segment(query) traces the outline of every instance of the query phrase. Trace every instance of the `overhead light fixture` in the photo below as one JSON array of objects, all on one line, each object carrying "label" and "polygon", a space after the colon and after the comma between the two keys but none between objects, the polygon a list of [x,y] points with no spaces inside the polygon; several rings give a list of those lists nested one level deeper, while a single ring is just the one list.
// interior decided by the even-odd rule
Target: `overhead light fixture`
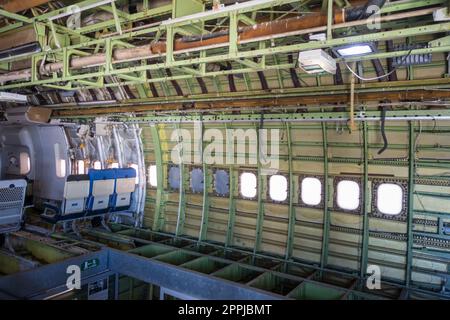
[{"label": "overhead light fixture", "polygon": [[10,102],[23,103],[27,103],[27,96],[25,95],[18,94],[7,92],[0,92],[0,102]]},{"label": "overhead light fixture", "polygon": [[358,56],[362,56],[368,54],[373,53],[376,51],[374,45],[370,43],[361,43],[357,44],[353,44],[344,46],[336,47],[332,49],[335,54],[340,57]]},{"label": "overhead light fixture", "polygon": [[309,40],[312,41],[325,41],[326,39],[326,34],[324,33],[318,33],[316,34],[312,34],[309,36]]},{"label": "overhead light fixture", "polygon": [[303,51],[299,53],[298,60],[299,67],[303,69],[306,72],[312,74],[316,73],[327,72],[332,74],[336,74],[336,61],[329,55],[324,51],[320,49],[315,50]]}]

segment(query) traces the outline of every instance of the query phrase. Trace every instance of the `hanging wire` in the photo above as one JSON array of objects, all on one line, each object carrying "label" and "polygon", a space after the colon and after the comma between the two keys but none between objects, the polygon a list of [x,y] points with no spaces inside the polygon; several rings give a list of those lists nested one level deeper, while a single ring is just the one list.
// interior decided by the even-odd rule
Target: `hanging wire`
[{"label": "hanging wire", "polygon": [[[376,80],[380,79],[385,78],[394,73],[398,68],[398,66],[397,66],[394,68],[389,72],[381,76],[379,76],[371,78],[365,78],[359,75],[350,67],[346,61],[344,61],[344,63],[347,68],[354,76],[363,81],[369,81]],[[413,48],[411,48],[406,56],[403,57],[402,61],[397,65],[399,65],[403,64],[410,55],[413,50]]]},{"label": "hanging wire", "polygon": [[415,138],[414,149],[417,152],[418,141],[420,136],[422,133],[422,121],[420,120],[418,121],[419,125],[419,131],[416,136]]}]

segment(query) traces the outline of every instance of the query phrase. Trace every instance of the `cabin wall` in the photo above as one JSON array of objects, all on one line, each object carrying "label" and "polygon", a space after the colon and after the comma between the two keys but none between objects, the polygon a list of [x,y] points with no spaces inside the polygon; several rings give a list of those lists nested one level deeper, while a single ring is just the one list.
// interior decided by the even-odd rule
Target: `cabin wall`
[{"label": "cabin wall", "polygon": [[[40,146],[39,151],[36,155],[38,172],[35,182],[34,195],[39,198],[45,199],[58,200],[63,198],[65,180],[67,175],[70,174],[69,145],[63,127],[55,126],[51,126],[47,127],[39,127],[37,134],[38,142]],[[66,168],[61,168],[62,165]]]},{"label": "cabin wall", "polygon": [[[62,198],[65,180],[68,168],[70,168],[69,149],[63,126],[46,126],[30,125],[28,126],[7,126],[0,128],[2,163],[2,178],[19,178],[24,177],[33,182],[33,196],[38,198],[52,200],[57,200]],[[29,157],[29,169],[27,172],[21,171],[20,154],[25,152]],[[11,163],[13,157],[17,159],[17,163]]]},{"label": "cabin wall", "polygon": [[[414,136],[410,139],[408,122],[399,122],[386,123],[386,131],[389,147],[383,154],[377,154],[383,145],[379,123],[368,123],[366,136],[368,152],[364,154],[364,137],[362,124],[350,133],[346,125],[331,123],[264,123],[264,129],[279,129],[279,140],[272,141],[279,144],[279,172],[266,172],[263,167],[258,168],[258,164],[222,165],[213,164],[202,166],[202,162],[183,164],[183,195],[168,186],[168,169],[174,165],[172,153],[177,143],[177,128],[185,129],[194,137],[194,124],[172,124],[142,125],[146,167],[157,164],[160,151],[162,158],[163,189],[159,199],[157,188],[148,185],[144,226],[162,231],[221,243],[232,246],[283,256],[324,266],[342,268],[357,272],[364,266],[374,264],[380,266],[383,277],[402,282],[406,280],[407,246],[414,244],[414,249],[412,280],[420,282],[440,285],[442,277],[426,275],[419,270],[449,272],[449,262],[429,253],[429,249],[449,253],[448,242],[426,242],[422,236],[428,234],[444,238],[441,226],[450,222],[449,213],[450,180],[448,174],[448,149],[449,123],[425,121],[414,123]],[[402,212],[394,217],[377,213],[377,186],[381,183],[391,183],[399,185],[402,190]],[[361,189],[360,208],[354,212],[340,209],[336,202],[336,184],[341,178],[356,181]],[[322,182],[322,202],[316,206],[305,205],[301,199],[301,180],[306,177],[316,177],[328,184],[328,197],[324,200],[324,186]],[[277,202],[270,199],[269,181],[271,174],[281,174],[288,178],[292,190],[285,201]],[[258,175],[258,193],[254,199],[244,199],[239,191],[240,176],[241,172],[252,172]],[[231,186],[232,196],[218,196],[214,189],[213,171],[220,168],[226,170],[233,175]],[[190,173],[193,168],[207,169],[207,194],[191,192]],[[259,124],[241,122],[224,124],[204,124],[203,130],[212,129],[220,130],[225,137],[225,129],[243,129],[254,128]],[[368,163],[367,199],[364,199],[364,161],[366,155]],[[413,214],[413,235],[409,244],[407,223],[410,210]],[[414,191],[410,200],[408,196],[410,168],[414,174],[413,179]],[[183,150],[194,157],[199,151],[192,142],[191,150]],[[364,215],[368,217],[368,233],[364,233]],[[255,149],[256,141],[249,140],[245,147]],[[368,235],[368,250],[364,252],[364,234]],[[415,159],[409,159],[410,147],[415,148]],[[414,167],[410,167],[410,160],[414,160]],[[220,143],[225,149],[225,138]],[[293,227],[293,233],[289,233],[289,226]],[[204,142],[205,149],[210,142]]]}]

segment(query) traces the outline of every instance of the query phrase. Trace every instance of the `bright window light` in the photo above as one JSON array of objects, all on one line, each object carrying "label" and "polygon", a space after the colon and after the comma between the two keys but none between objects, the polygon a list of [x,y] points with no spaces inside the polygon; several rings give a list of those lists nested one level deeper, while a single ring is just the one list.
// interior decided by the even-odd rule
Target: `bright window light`
[{"label": "bright window light", "polygon": [[269,194],[271,199],[275,201],[284,201],[287,199],[288,191],[288,183],[287,178],[281,175],[275,175],[270,177],[269,184]]},{"label": "bright window light", "polygon": [[380,213],[391,215],[396,215],[400,214],[403,208],[403,190],[399,185],[395,184],[387,183],[383,183],[378,186],[377,193],[377,207]]},{"label": "bright window light", "polygon": [[139,184],[139,166],[136,164],[132,164],[128,167],[135,169],[136,173],[136,178],[135,183],[138,184]]},{"label": "bright window light", "polygon": [[119,163],[115,162],[111,163],[110,167],[111,169],[115,169],[119,168]]},{"label": "bright window light", "polygon": [[338,53],[342,56],[348,56],[361,55],[371,53],[373,52],[372,47],[366,44],[364,45],[356,45],[339,49],[340,48],[336,49]]},{"label": "bright window light", "polygon": [[21,175],[25,175],[29,173],[31,169],[31,163],[29,154],[26,152],[21,152],[20,155],[20,173]]},{"label": "bright window light", "polygon": [[78,160],[77,163],[78,167],[78,171],[77,172],[79,175],[84,174],[85,174],[85,164],[84,160]]},{"label": "bright window light", "polygon": [[156,165],[150,165],[148,169],[148,181],[151,187],[157,187],[157,169]]},{"label": "bright window light", "polygon": [[358,183],[354,181],[347,180],[343,180],[338,183],[337,188],[337,204],[341,209],[348,210],[355,210],[359,207],[360,203],[360,187]]},{"label": "bright window light", "polygon": [[102,169],[102,165],[100,161],[95,161],[94,164],[94,166],[93,166],[95,170],[100,170]]},{"label": "bright window light", "polygon": [[62,159],[59,160],[59,165],[57,167],[57,176],[61,178],[64,178],[66,175],[66,160]]},{"label": "bright window light", "polygon": [[307,177],[302,180],[301,187],[301,199],[304,204],[312,206],[316,206],[320,204],[322,197],[322,184],[320,180],[316,178],[311,177]]},{"label": "bright window light", "polygon": [[63,158],[63,153],[61,149],[61,147],[59,143],[55,143],[54,146],[55,163],[56,175],[57,177],[62,178],[66,177],[66,160],[61,158]]},{"label": "bright window light", "polygon": [[246,172],[241,174],[240,179],[240,192],[242,196],[248,198],[252,198],[256,197],[257,191],[257,178],[255,174]]}]

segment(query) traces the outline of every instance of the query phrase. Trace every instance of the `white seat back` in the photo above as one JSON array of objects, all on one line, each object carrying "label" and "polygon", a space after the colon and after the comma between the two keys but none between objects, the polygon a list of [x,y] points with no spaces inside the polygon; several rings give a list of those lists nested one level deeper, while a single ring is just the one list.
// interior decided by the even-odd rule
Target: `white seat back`
[{"label": "white seat back", "polygon": [[93,182],[93,186],[92,195],[95,197],[100,197],[109,196],[113,195],[114,191],[114,185],[115,181],[114,179],[110,179],[108,180],[97,180]]},{"label": "white seat back", "polygon": [[67,178],[64,189],[64,204],[62,212],[62,215],[65,215],[79,213],[85,211],[86,198],[89,196],[89,191],[90,183],[88,175],[72,175]]},{"label": "white seat back", "polygon": [[136,179],[134,178],[125,178],[121,179],[117,179],[116,186],[116,193],[118,194],[131,193],[135,191],[136,183]]},{"label": "white seat back", "polygon": [[97,180],[93,182],[92,196],[94,197],[92,206],[92,210],[95,211],[107,209],[109,207],[110,199],[114,192],[114,187],[115,179],[109,179],[107,180]]},{"label": "white seat back", "polygon": [[90,184],[89,180],[84,180],[86,181],[69,181],[65,183],[64,198],[67,199],[74,199],[87,198],[89,195],[89,190]]},{"label": "white seat back", "polygon": [[136,184],[136,180],[133,176],[132,178],[121,178],[116,180],[116,190],[117,196],[115,202],[114,207],[118,208],[121,207],[126,207],[130,205],[131,201],[131,195],[135,190]]}]

